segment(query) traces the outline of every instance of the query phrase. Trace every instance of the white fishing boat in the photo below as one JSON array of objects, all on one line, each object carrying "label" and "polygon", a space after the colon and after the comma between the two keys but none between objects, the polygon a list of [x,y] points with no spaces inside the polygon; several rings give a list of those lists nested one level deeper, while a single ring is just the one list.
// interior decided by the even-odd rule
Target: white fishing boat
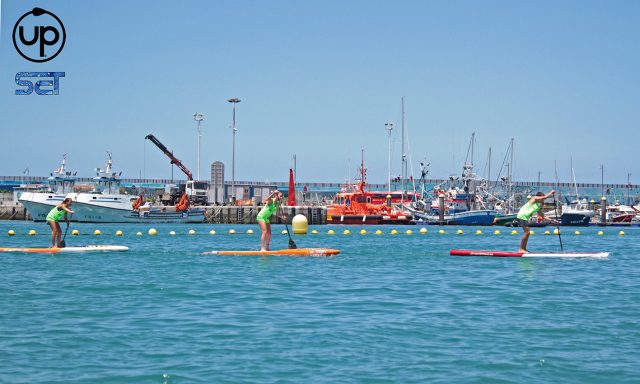
[{"label": "white fishing boat", "polygon": [[[32,190],[26,189],[19,194],[18,201],[25,206],[33,221],[43,222],[51,209],[61,203],[66,197],[70,197],[75,200],[75,194],[73,191],[73,187],[76,181],[76,174],[66,170],[66,154],[64,153],[61,165],[51,173],[48,179],[48,184],[43,189],[37,190]],[[71,218],[72,222],[76,220],[72,215]]]},{"label": "white fishing boat", "polygon": [[97,175],[93,180],[95,184],[95,189],[89,192],[77,194],[74,205],[78,222],[88,222],[111,223],[134,222],[174,223],[179,222],[204,222],[204,209],[187,209],[181,210],[174,207],[154,207],[147,204],[140,205],[142,198],[138,196],[120,193],[121,182],[120,178],[121,172],[117,173],[112,170],[112,158],[111,153],[107,152],[108,158],[106,169],[96,168]]}]

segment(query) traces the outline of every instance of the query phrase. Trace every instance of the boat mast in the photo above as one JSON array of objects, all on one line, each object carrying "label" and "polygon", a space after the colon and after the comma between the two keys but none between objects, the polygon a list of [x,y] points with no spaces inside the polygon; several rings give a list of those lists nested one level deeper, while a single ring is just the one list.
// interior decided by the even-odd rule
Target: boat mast
[{"label": "boat mast", "polygon": [[405,182],[407,175],[406,163],[405,142],[405,122],[404,101],[404,97],[401,97],[401,123],[402,129],[401,138],[402,170],[402,190],[401,203],[404,204],[405,186]]}]

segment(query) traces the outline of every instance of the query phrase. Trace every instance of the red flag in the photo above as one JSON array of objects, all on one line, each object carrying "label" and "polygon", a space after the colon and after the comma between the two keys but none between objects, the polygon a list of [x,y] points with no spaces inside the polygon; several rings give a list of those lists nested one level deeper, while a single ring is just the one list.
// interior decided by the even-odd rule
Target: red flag
[{"label": "red flag", "polygon": [[293,171],[291,168],[290,170],[289,184],[288,191],[288,201],[287,205],[290,206],[296,206],[295,188],[294,183],[294,178]]}]

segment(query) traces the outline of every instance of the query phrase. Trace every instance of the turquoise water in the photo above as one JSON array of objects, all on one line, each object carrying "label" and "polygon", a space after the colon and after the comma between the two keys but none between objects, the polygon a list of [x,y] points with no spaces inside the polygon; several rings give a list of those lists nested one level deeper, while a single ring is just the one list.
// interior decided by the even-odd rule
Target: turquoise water
[{"label": "turquoise water", "polygon": [[[494,228],[482,228],[484,235],[473,234],[477,228],[463,228],[464,235],[454,234],[458,228],[445,227],[447,234],[437,234],[439,227],[428,227],[428,235],[417,234],[419,227],[366,227],[367,235],[358,234],[363,227],[318,226],[318,235],[293,235],[298,247],[331,247],[343,250],[334,258],[212,256],[200,252],[213,249],[258,249],[259,238],[257,225],[156,225],[158,236],[147,236],[148,225],[74,225],[82,235],[67,237],[67,245],[118,244],[130,246],[130,252],[47,255],[1,254],[0,270],[0,383],[222,383],[226,382],[311,383],[451,383],[623,383],[640,382],[640,228],[606,228],[604,237],[595,235],[599,228],[582,228],[580,236],[563,227],[565,251],[610,251],[614,254],[606,260],[463,258],[447,256],[450,248],[517,249],[519,238],[503,227],[501,235],[493,235]],[[45,224],[0,222],[0,246],[47,246],[49,238]],[[558,251],[558,236],[546,236],[537,228],[528,248],[539,251]],[[288,238],[276,224],[272,248],[287,248]],[[40,233],[35,237],[25,235],[31,227]],[[191,237],[186,234],[191,227],[199,233]],[[18,235],[9,238],[7,230],[14,229]],[[102,237],[90,234],[100,228]],[[119,228],[125,236],[113,236]],[[239,234],[227,234],[233,227]],[[378,228],[385,234],[372,234]]]}]

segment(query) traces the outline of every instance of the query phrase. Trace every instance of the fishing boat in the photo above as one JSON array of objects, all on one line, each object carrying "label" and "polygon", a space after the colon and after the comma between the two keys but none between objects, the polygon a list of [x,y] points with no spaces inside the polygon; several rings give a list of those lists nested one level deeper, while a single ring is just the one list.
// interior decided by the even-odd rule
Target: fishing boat
[{"label": "fishing boat", "polygon": [[406,206],[419,224],[462,225],[488,226],[493,224],[497,213],[495,209],[488,209],[482,197],[482,184],[473,171],[473,166],[470,162],[463,165],[462,181],[463,187],[458,186],[458,177],[453,175],[449,177],[450,187],[445,190],[441,185],[434,187],[434,196],[431,202],[420,201],[412,202]]},{"label": "fishing boat", "polygon": [[617,203],[606,207],[606,221],[607,225],[632,225],[635,221],[637,212],[633,208],[629,206]]},{"label": "fishing boat", "polygon": [[97,176],[93,179],[95,186],[92,191],[77,194],[74,205],[75,216],[79,222],[122,223],[130,222],[179,223],[183,222],[187,223],[204,222],[204,209],[190,209],[184,197],[176,206],[164,207],[142,204],[143,196],[138,196],[120,193],[120,176],[122,172],[118,173],[112,171],[112,155],[107,151],[108,157],[106,169],[96,168]]},{"label": "fishing boat", "polygon": [[398,209],[391,203],[390,198],[387,204],[375,203],[375,199],[383,194],[383,192],[366,191],[365,173],[364,162],[362,159],[360,170],[360,179],[356,185],[349,186],[344,190],[336,194],[333,203],[327,206],[327,224],[335,224],[376,225],[386,224],[405,225],[415,224],[412,220],[411,214]]},{"label": "fishing boat", "polygon": [[[62,203],[66,196],[74,199],[75,195],[73,188],[76,181],[76,174],[66,170],[66,154],[63,154],[62,164],[52,172],[47,180],[48,184],[42,189],[34,191],[32,190],[25,190],[20,193],[18,200],[28,211],[33,221],[42,222],[46,220],[46,216],[52,208]],[[71,217],[71,221],[75,221],[75,217]]]},{"label": "fishing boat", "polygon": [[582,200],[575,199],[568,202],[568,204],[562,207],[562,213],[560,219],[560,224],[563,226],[588,226],[595,213],[594,211],[589,208],[587,200],[583,198]]}]

